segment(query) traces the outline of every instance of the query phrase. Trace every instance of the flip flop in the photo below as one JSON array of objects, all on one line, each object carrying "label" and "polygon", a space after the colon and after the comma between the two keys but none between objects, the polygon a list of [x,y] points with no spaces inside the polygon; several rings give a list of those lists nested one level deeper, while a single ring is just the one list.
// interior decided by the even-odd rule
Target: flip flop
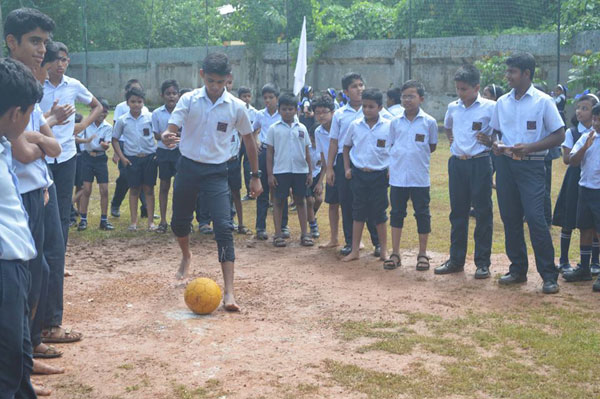
[{"label": "flip flop", "polygon": [[56,358],[60,357],[64,354],[63,353],[52,346],[47,346],[46,350],[42,352],[38,351],[34,351],[33,354],[33,358],[48,359]]},{"label": "flip flop", "polygon": [[42,343],[71,343],[76,342],[81,340],[83,336],[82,333],[75,331],[71,329],[64,329],[60,328],[62,334],[57,337],[52,335],[54,331],[48,330],[42,332]]}]

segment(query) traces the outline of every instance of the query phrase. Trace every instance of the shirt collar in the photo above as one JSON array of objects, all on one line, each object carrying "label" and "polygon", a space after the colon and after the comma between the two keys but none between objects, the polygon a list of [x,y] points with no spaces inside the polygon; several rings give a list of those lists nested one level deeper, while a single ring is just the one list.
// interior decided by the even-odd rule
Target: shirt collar
[{"label": "shirt collar", "polygon": [[142,110],[138,118],[133,117],[131,113],[131,111],[128,111],[125,117],[125,119],[127,119],[138,120],[144,116],[144,111]]},{"label": "shirt collar", "polygon": [[585,132],[593,130],[593,128],[591,125],[590,128],[586,128],[581,122],[579,122],[577,128],[578,131],[582,133]]},{"label": "shirt collar", "polygon": [[473,103],[468,107],[465,107],[464,102],[459,98],[457,102],[459,103],[457,104],[465,109],[466,109],[470,108],[477,103],[481,104],[481,97],[479,93],[478,93],[477,97]]},{"label": "shirt collar", "polygon": [[[531,84],[527,91],[524,94],[521,98],[521,99],[527,95],[534,97],[533,96],[536,90],[533,84]],[[514,88],[510,91],[509,96],[516,100],[516,92]]]},{"label": "shirt collar", "polygon": [[359,124],[363,124],[364,126],[370,130],[375,129],[378,125],[382,123],[382,119],[383,119],[381,115],[378,115],[378,119],[376,123],[374,124],[372,128],[370,127],[369,126],[364,115],[359,119]]},{"label": "shirt collar", "polygon": [[354,112],[352,113],[362,112],[362,104],[361,107],[357,110],[356,110],[349,104],[351,103],[347,103],[341,108],[344,112],[349,111]]},{"label": "shirt collar", "polygon": [[227,103],[231,103],[230,93],[228,93],[226,89],[224,89],[222,94],[217,100],[214,104],[212,104],[212,99],[211,101],[207,94],[205,86],[203,86],[200,90],[200,94],[199,92],[200,97],[204,97],[205,98],[214,106],[215,106],[223,102]]},{"label": "shirt collar", "polygon": [[45,82],[46,83],[53,87],[59,88],[61,85],[68,85],[69,81],[69,80],[67,76],[63,74],[63,75],[60,82],[57,86],[55,86],[51,83],[49,79],[46,79]]},{"label": "shirt collar", "polygon": [[10,144],[6,137],[2,136],[0,138],[0,154],[1,154],[5,151],[10,149]]},{"label": "shirt collar", "polygon": [[[419,118],[424,116],[424,112],[422,108],[419,107],[419,110],[417,114],[413,120],[413,121]],[[404,110],[401,115],[400,118],[404,118],[404,119],[408,120],[408,119],[405,115],[406,110]]]},{"label": "shirt collar", "polygon": [[273,118],[279,115],[278,109],[277,108],[273,114],[270,114],[267,108],[265,106],[264,111],[265,116],[272,118]]},{"label": "shirt collar", "polygon": [[280,120],[275,123],[279,123],[291,128],[293,128],[297,126],[299,126],[299,121],[294,118],[294,120],[291,124],[287,124],[289,123],[283,121],[283,119]]}]

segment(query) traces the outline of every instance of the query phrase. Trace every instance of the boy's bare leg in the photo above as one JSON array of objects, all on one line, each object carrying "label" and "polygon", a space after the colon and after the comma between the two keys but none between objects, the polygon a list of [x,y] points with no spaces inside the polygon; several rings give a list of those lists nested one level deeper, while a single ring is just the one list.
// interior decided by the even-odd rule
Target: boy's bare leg
[{"label": "boy's bare leg", "polygon": [[317,215],[316,214],[323,202],[323,198],[322,195],[317,195],[312,198],[314,198],[314,202],[312,207],[313,209],[313,214]]},{"label": "boy's bare leg", "polygon": [[160,220],[160,225],[167,225],[167,218],[166,220],[167,215],[168,197],[169,192],[171,183],[170,179],[166,180],[160,180],[159,192],[159,196]]},{"label": "boy's bare leg", "polygon": [[31,382],[32,388],[33,386],[34,391],[37,396],[50,396],[53,392],[49,389],[44,387],[42,383],[35,381],[32,378]]},{"label": "boy's bare leg", "polygon": [[234,293],[234,262],[223,262],[221,264],[224,281],[224,291],[223,302],[225,310],[230,311],[239,311],[240,309],[235,300]]},{"label": "boy's bare leg", "polygon": [[426,256],[427,254],[427,249],[428,235],[430,234],[419,234],[419,255],[423,255]]},{"label": "boy's bare leg", "polygon": [[400,254],[400,244],[402,232],[402,228],[398,228],[392,227],[392,244],[393,250],[392,248],[392,253],[396,254]]},{"label": "boy's bare leg", "polygon": [[79,210],[77,210],[81,213],[87,213],[88,209],[89,201],[91,194],[92,186],[91,188],[92,184],[91,182],[84,182],[83,189],[79,192],[81,193],[79,201]]},{"label": "boy's bare leg", "polygon": [[274,196],[273,205],[273,218],[275,230],[275,237],[281,237],[281,227],[283,211],[284,201],[287,201],[287,197],[283,199],[280,199]]},{"label": "boy's bare leg", "polygon": [[149,229],[155,226],[154,223],[154,217],[153,219],[155,205],[154,190],[154,186],[150,186],[142,185],[145,194],[146,200],[146,206],[148,214],[148,227]]},{"label": "boy's bare leg", "polygon": [[345,257],[341,260],[345,262],[359,259],[360,246],[362,234],[365,222],[357,221],[355,220],[353,223],[352,251]]},{"label": "boy's bare leg", "polygon": [[294,200],[296,207],[301,230],[301,237],[307,234],[307,211],[305,197],[302,195],[298,196],[294,195]]},{"label": "boy's bare leg", "polygon": [[134,187],[129,189],[129,197],[130,219],[130,224],[133,226],[137,226],[138,217],[137,212],[137,205],[139,198],[141,187]]},{"label": "boy's bare leg", "polygon": [[78,212],[80,212],[80,208],[81,204],[80,203],[83,192],[82,187],[76,187],[75,191],[76,189],[75,195],[73,198],[73,202]]},{"label": "boy's bare leg", "polygon": [[230,191],[232,192],[233,201],[236,211],[238,219],[238,224],[239,226],[243,226],[243,210],[240,190],[234,190]]},{"label": "boy's bare leg", "polygon": [[315,220],[315,213],[314,209],[315,201],[314,195],[306,198],[306,200],[307,218],[309,222],[314,222]]},{"label": "boy's bare leg", "polygon": [[384,260],[384,262],[387,258],[387,225],[385,222],[380,224],[376,225],[376,229],[378,234],[381,251],[380,249],[380,260]]},{"label": "boy's bare leg", "polygon": [[99,184],[100,200],[101,211],[101,215],[107,215],[108,209],[108,184],[106,183],[101,183],[103,184]]},{"label": "boy's bare leg", "polygon": [[190,242],[189,235],[182,237],[177,237],[177,239],[182,255],[180,266],[176,275],[176,279],[182,279],[187,277],[190,268],[191,260],[192,255],[190,249]]},{"label": "boy's bare leg", "polygon": [[56,374],[60,374],[64,373],[65,370],[63,368],[50,366],[50,365],[43,363],[36,359],[33,359],[33,374],[49,375]]},{"label": "boy's bare leg", "polygon": [[339,204],[329,204],[328,214],[329,218],[330,228],[330,239],[328,243],[318,246],[321,248],[330,248],[338,246],[339,216]]}]

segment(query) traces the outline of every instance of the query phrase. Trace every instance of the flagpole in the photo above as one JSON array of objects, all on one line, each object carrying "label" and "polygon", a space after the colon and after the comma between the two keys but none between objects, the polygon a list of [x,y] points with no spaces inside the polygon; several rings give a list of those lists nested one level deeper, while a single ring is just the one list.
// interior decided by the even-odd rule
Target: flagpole
[{"label": "flagpole", "polygon": [[286,88],[289,88],[289,65],[290,61],[289,56],[289,17],[288,13],[287,0],[284,1],[284,2],[286,18],[286,33],[285,31],[286,39]]}]

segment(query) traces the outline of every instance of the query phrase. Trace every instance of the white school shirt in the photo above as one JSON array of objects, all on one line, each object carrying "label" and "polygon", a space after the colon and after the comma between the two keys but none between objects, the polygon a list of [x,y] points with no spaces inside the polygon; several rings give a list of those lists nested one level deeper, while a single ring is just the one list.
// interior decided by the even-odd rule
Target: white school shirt
[{"label": "white school shirt", "polygon": [[393,116],[397,116],[402,114],[404,111],[404,107],[401,107],[403,106],[399,104],[395,104],[393,105],[387,109]]},{"label": "white school shirt", "polygon": [[[92,103],[93,97],[92,93],[78,80],[64,75],[61,81],[56,87],[47,79],[44,84],[44,93],[40,105],[43,112],[51,111],[54,101],[58,100],[58,105],[75,105],[76,102],[88,105]],[[75,115],[73,114],[67,119],[67,123],[63,125],[56,125],[52,127],[53,134],[61,146],[62,150],[61,154],[56,158],[46,156],[47,163],[61,163],[69,160],[77,154],[74,131],[75,125]]]},{"label": "white school shirt", "polygon": [[[113,121],[116,123],[117,120],[130,111],[130,109],[126,101],[123,101],[116,106],[113,115]],[[142,112],[143,113],[148,113],[149,111],[147,107],[143,105]]]},{"label": "white school shirt", "polygon": [[113,131],[113,126],[105,120],[98,126],[97,126],[95,121],[87,127],[84,131],[80,133],[80,138],[86,139],[94,135],[97,136],[89,143],[84,143],[80,144],[80,149],[87,152],[98,151],[102,152],[106,151],[100,144],[101,139],[102,140],[110,145],[112,137]]},{"label": "white school shirt", "polygon": [[[167,109],[165,105],[164,105],[152,111],[152,127],[153,133],[161,134],[167,130],[168,125],[171,114]],[[166,150],[173,150],[177,148],[177,146],[170,148],[165,145],[161,140],[157,140],[157,147]]]},{"label": "white school shirt", "polygon": [[[573,128],[571,128],[566,131],[565,135],[565,139],[563,143],[562,142],[562,147],[564,147],[572,149],[574,146],[575,142],[573,134]],[[586,128],[582,123],[578,123],[578,130],[581,134],[588,133],[593,130],[592,126],[590,124],[590,128]]]},{"label": "white school shirt", "polygon": [[476,135],[481,132],[491,137],[493,131],[490,125],[490,121],[494,112],[495,102],[484,98],[478,95],[477,99],[469,107],[465,107],[463,101],[459,99],[450,103],[447,110],[444,121],[444,127],[447,129],[452,129],[453,137],[453,142],[450,148],[452,155],[457,156],[474,156],[490,149],[490,148],[478,142]]},{"label": "white school shirt", "polygon": [[252,127],[254,132],[259,128],[261,129],[259,135],[259,141],[264,144],[266,140],[267,133],[271,126],[277,122],[282,120],[281,117],[277,109],[272,115],[269,113],[267,108],[264,108],[256,113],[254,121]]},{"label": "white school shirt", "polygon": [[291,126],[282,120],[273,124],[267,133],[265,144],[272,146],[274,148],[273,171],[274,174],[288,173],[294,173],[299,174],[304,173],[308,173],[309,167],[306,161],[306,148],[311,146],[310,139],[306,127],[296,120],[292,122]]},{"label": "white school shirt", "polygon": [[[330,142],[329,132],[320,124],[315,130],[315,135],[316,149],[319,155],[320,160],[320,154],[323,154],[326,164],[328,161],[328,154]],[[323,165],[324,168],[327,165]]]},{"label": "white school shirt", "polygon": [[245,102],[245,108],[249,118],[251,125],[253,126],[257,116],[258,110],[250,104],[246,104]]},{"label": "white school shirt", "polygon": [[[349,103],[335,111],[329,133],[330,139],[338,139],[338,150],[337,154],[343,153],[343,148],[347,131],[350,124],[355,120],[363,117],[362,106],[357,110],[351,107]],[[384,108],[380,112],[380,117],[389,120],[393,119],[393,115]]]},{"label": "white school shirt", "polygon": [[312,177],[315,178],[318,176],[321,171],[321,159],[320,154],[317,149],[315,145],[315,147],[311,146],[309,146],[309,151],[311,159],[312,173]]},{"label": "white school shirt", "polygon": [[390,158],[389,169],[390,185],[397,187],[430,187],[430,181],[429,170],[431,153],[429,144],[437,144],[438,129],[436,120],[421,109],[412,122],[403,114],[393,119],[390,128],[390,137],[388,141]]},{"label": "white school shirt", "polygon": [[3,198],[0,202],[0,260],[18,260],[27,261],[35,258],[37,254],[34,241],[28,223],[28,216],[23,206],[21,196],[17,187],[17,178],[12,171],[12,164],[11,145],[5,137],[0,137],[0,198]]},{"label": "white school shirt", "polygon": [[179,146],[182,155],[196,162],[212,164],[220,164],[228,161],[231,157],[231,143],[234,129],[242,135],[250,134],[252,129],[244,103],[225,90],[221,96],[214,104],[209,98],[204,87],[194,90],[183,95],[178,102],[169,120],[169,124],[173,124],[182,128],[181,139]]},{"label": "white school shirt", "polygon": [[152,114],[142,111],[140,115],[135,119],[130,112],[122,116],[115,124],[113,130],[112,137],[123,142],[123,153],[127,156],[136,156],[139,154],[151,154],[156,152],[156,143],[152,131]]},{"label": "white school shirt", "polygon": [[[48,167],[43,156],[30,163],[24,164],[13,158],[12,163],[13,170],[18,179],[18,187],[20,194],[25,194],[34,190],[44,188],[48,188],[54,183],[49,173]],[[41,126],[46,125],[46,122],[39,104],[35,104],[33,112],[31,113],[30,120],[25,130],[39,132]]]},{"label": "white school shirt", "polygon": [[[502,133],[502,142],[508,146],[512,146],[519,143],[529,144],[539,141],[564,126],[562,118],[552,98],[548,95],[536,89],[532,85],[518,101],[515,97],[515,89],[499,98],[496,104],[490,124],[492,128]],[[546,154],[547,150],[536,154],[542,155]]]},{"label": "white school shirt", "polygon": [[350,159],[355,167],[360,168],[367,168],[373,170],[385,170],[389,165],[389,150],[387,143],[389,139],[390,127],[390,121],[381,117],[378,120],[371,129],[363,116],[350,124],[344,143],[345,146],[351,146],[349,154]]},{"label": "white school shirt", "polygon": [[[597,132],[591,147],[587,149],[581,163],[581,173],[579,183],[580,186],[590,189],[600,189],[600,142]],[[581,135],[580,139],[575,144],[570,153],[571,156],[577,153],[585,144],[588,137],[591,132],[588,132]]]}]

